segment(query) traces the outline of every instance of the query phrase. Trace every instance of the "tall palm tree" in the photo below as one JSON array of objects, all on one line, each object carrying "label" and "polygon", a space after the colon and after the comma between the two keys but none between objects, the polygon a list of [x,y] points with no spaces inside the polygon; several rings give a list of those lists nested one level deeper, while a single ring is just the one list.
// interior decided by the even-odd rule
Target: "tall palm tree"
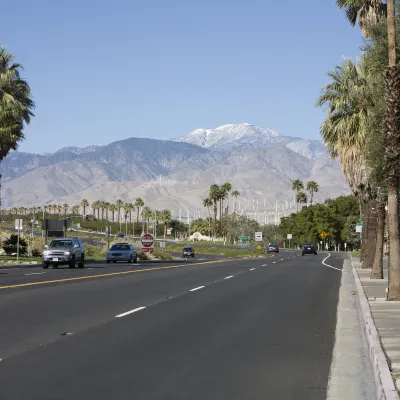
[{"label": "tall palm tree", "polygon": [[109,204],[108,209],[112,214],[112,221],[114,224],[115,220],[115,214],[118,210],[115,204]]},{"label": "tall palm tree", "polygon": [[235,190],[232,192],[232,196],[235,198],[233,212],[235,213],[236,211],[237,197],[240,196],[240,192],[238,190]]},{"label": "tall palm tree", "polygon": [[296,199],[297,213],[298,211],[299,202],[297,200],[297,195],[300,191],[304,189],[304,185],[302,181],[298,179],[297,179],[292,182],[292,190],[296,192]]},{"label": "tall palm tree", "polygon": [[65,203],[62,207],[63,207],[65,217],[67,214],[67,212],[69,208],[69,205]]},{"label": "tall palm tree", "polygon": [[54,204],[51,206],[53,210],[53,214],[57,214],[56,213],[58,209],[58,206],[55,204]]},{"label": "tall palm tree", "polygon": [[149,227],[149,221],[153,214],[153,211],[148,206],[144,206],[142,209],[141,215],[144,220],[145,220],[144,224],[145,228],[142,230],[145,230],[147,234],[148,233]]},{"label": "tall palm tree", "polygon": [[80,204],[83,209],[83,216],[87,215],[86,214],[86,207],[90,206],[89,205],[89,203],[87,199],[83,199],[81,202],[81,204]]},{"label": "tall palm tree", "polygon": [[172,218],[172,214],[170,210],[166,209],[162,210],[161,210],[159,219],[164,223],[164,238],[166,238],[168,225]]},{"label": "tall palm tree", "polygon": [[120,230],[121,228],[121,210],[123,206],[123,204],[124,204],[122,200],[118,199],[115,204],[117,208],[118,212],[118,221],[120,224]]},{"label": "tall palm tree", "polygon": [[214,214],[213,232],[213,236],[215,240],[216,234],[217,217],[218,209],[218,202],[220,198],[220,195],[221,191],[219,185],[215,184],[214,184],[210,186],[209,197],[212,202],[213,202]]},{"label": "tall palm tree", "polygon": [[136,198],[135,202],[134,203],[135,208],[136,206],[137,213],[137,217],[136,221],[137,223],[139,222],[139,218],[140,208],[144,206],[144,202],[142,198]]},{"label": "tall palm tree", "polygon": [[296,200],[297,204],[307,204],[307,197],[306,193],[302,192],[298,192],[296,195]]},{"label": "tall palm tree", "polygon": [[79,207],[80,209],[79,205],[74,205],[71,209],[71,210],[73,214],[74,215],[78,215],[79,213]]},{"label": "tall palm tree", "polygon": [[209,235],[211,238],[211,208],[213,204],[213,201],[209,198],[205,198],[207,199],[203,199],[203,206],[207,208],[208,213],[209,231]]},{"label": "tall palm tree", "polygon": [[387,0],[387,17],[388,39],[389,58],[388,67],[386,73],[386,109],[385,172],[388,189],[388,205],[389,239],[390,247],[388,259],[388,273],[389,277],[388,300],[395,300],[400,301],[400,239],[399,198],[400,176],[400,168],[399,164],[400,152],[400,132],[398,124],[399,118],[398,110],[400,105],[400,68],[398,64],[396,46],[395,0]]},{"label": "tall palm tree", "polygon": [[310,195],[310,205],[314,204],[313,203],[313,196],[315,192],[318,192],[319,188],[319,186],[317,182],[313,181],[308,181],[306,185],[306,188]]},{"label": "tall palm tree", "polygon": [[131,224],[132,220],[132,213],[134,210],[134,205],[131,203],[125,203],[124,207],[124,211],[125,215],[128,215],[129,213],[129,221]]},{"label": "tall palm tree", "polygon": [[376,190],[370,178],[371,172],[366,159],[367,127],[371,110],[375,105],[375,100],[371,93],[369,69],[363,56],[357,63],[347,60],[328,74],[333,81],[325,86],[317,102],[318,106],[328,106],[328,116],[321,126],[321,134],[325,143],[333,158],[339,158],[341,168],[352,191],[359,198],[365,221],[363,228],[364,232],[362,249],[363,253],[363,267],[371,268],[374,256],[376,236],[376,226],[377,220],[373,210],[376,206]]},{"label": "tall palm tree", "polygon": [[[11,150],[17,150],[19,144],[25,137],[23,132],[24,124],[29,124],[33,115],[34,103],[32,99],[30,88],[27,82],[21,78],[20,72],[23,66],[14,62],[13,56],[0,46],[0,163],[6,157]],[[1,208],[1,192],[0,194],[0,210]],[[0,175],[0,188],[1,186],[1,173]]]},{"label": "tall palm tree", "polygon": [[63,209],[63,207],[64,206],[60,205],[55,206],[57,207],[58,215],[61,216],[61,213]]},{"label": "tall palm tree", "polygon": [[364,36],[368,36],[368,25],[377,23],[381,21],[386,16],[387,12],[387,5],[380,0],[336,0],[336,3],[339,8],[344,9],[346,13],[346,17],[353,27],[357,21]]}]

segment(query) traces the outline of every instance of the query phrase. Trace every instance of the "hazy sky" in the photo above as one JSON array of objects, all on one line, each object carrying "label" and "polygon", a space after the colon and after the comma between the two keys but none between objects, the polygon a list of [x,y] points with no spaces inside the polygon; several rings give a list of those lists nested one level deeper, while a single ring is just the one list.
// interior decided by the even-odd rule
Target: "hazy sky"
[{"label": "hazy sky", "polygon": [[107,143],[129,137],[171,138],[181,136],[197,128],[212,128],[229,123],[246,122],[271,128],[284,135],[319,138],[319,126],[323,118],[323,111],[315,108],[315,101],[321,88],[327,81],[326,72],[340,62],[342,56],[356,57],[359,53],[361,37],[358,27],[351,28],[333,0],[286,1],[266,0],[71,0],[65,1],[43,0],[4,1],[1,7],[0,43],[13,53],[25,69],[24,76],[31,85],[36,103],[35,118],[25,131],[27,138],[20,147],[20,151],[47,152],[71,145],[82,146]]}]

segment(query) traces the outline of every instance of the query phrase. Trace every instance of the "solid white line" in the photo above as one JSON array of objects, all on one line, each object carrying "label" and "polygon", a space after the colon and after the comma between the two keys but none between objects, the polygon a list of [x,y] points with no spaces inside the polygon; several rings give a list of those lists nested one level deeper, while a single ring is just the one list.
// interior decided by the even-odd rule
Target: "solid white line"
[{"label": "solid white line", "polygon": [[141,310],[147,308],[145,307],[139,307],[137,308],[124,313],[120,314],[114,317],[117,318],[123,317],[130,314]]},{"label": "solid white line", "polygon": [[229,276],[224,278],[225,280],[228,279],[235,277],[233,276]]},{"label": "solid white line", "polygon": [[339,271],[342,272],[342,270],[338,268],[332,266],[325,263],[325,259],[326,261],[331,255],[329,252],[328,255],[322,262],[322,264],[328,267]]},{"label": "solid white line", "polygon": [[24,275],[26,276],[33,275],[37,275],[44,274],[47,272],[38,272],[34,273],[28,273]]},{"label": "solid white line", "polygon": [[205,287],[206,286],[201,286],[190,290],[191,292],[199,290]]},{"label": "solid white line", "polygon": [[255,268],[251,268],[251,269],[248,270],[251,271],[255,270]]}]

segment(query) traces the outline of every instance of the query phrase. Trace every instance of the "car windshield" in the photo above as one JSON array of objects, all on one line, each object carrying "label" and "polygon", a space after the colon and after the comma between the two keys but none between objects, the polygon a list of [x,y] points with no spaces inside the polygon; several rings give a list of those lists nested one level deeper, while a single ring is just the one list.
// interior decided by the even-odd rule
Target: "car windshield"
[{"label": "car windshield", "polygon": [[275,248],[279,246],[272,244],[270,245],[268,246],[270,247],[272,247]]},{"label": "car windshield", "polygon": [[193,251],[192,248],[184,248],[184,251]]},{"label": "car windshield", "polygon": [[313,246],[313,243],[304,243],[304,246]]},{"label": "car windshield", "polygon": [[130,246],[128,245],[121,244],[117,245],[113,245],[110,250],[130,250]]},{"label": "car windshield", "polygon": [[72,247],[73,245],[73,241],[71,240],[62,240],[58,239],[60,240],[54,240],[50,243],[50,247]]}]

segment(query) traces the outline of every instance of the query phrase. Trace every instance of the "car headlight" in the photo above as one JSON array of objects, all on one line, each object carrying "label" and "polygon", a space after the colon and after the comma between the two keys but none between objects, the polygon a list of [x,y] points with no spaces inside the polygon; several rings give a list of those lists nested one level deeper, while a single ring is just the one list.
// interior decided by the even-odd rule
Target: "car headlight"
[{"label": "car headlight", "polygon": [[43,251],[43,255],[47,255],[45,256],[49,255],[49,251],[48,250],[44,250],[46,251]]},{"label": "car headlight", "polygon": [[64,254],[65,255],[70,255],[70,252],[69,251],[65,251]]}]

